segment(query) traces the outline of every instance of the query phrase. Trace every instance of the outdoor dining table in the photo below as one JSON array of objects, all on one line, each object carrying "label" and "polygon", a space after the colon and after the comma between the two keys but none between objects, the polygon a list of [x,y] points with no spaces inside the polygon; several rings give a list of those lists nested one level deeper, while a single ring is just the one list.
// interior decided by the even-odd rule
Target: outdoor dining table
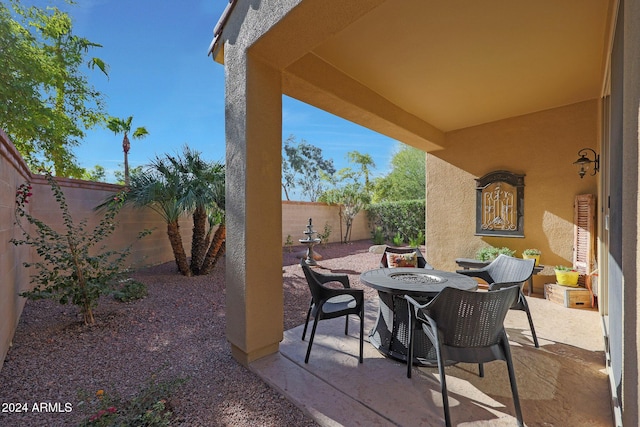
[{"label": "outdoor dining table", "polygon": [[[403,362],[407,362],[409,335],[409,319],[408,302],[404,299],[404,295],[408,295],[422,303],[426,303],[446,287],[452,287],[465,290],[477,290],[477,282],[473,278],[456,273],[431,269],[411,268],[380,268],[363,272],[360,277],[361,283],[378,291],[379,301],[379,308],[377,320],[369,335],[369,342],[386,356]],[[415,333],[414,338],[414,364],[424,366],[437,366],[436,352],[426,335],[422,333]]]}]

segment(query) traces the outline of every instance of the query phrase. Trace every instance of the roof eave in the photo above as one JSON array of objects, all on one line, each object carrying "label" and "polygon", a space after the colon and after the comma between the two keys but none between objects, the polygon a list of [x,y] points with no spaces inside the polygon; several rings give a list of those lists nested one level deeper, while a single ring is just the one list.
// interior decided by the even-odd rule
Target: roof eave
[{"label": "roof eave", "polygon": [[226,7],[213,30],[214,37],[209,47],[207,54],[212,56],[215,61],[224,64],[223,51],[223,43],[221,43],[221,37],[224,27],[230,16],[238,0],[230,0]]}]

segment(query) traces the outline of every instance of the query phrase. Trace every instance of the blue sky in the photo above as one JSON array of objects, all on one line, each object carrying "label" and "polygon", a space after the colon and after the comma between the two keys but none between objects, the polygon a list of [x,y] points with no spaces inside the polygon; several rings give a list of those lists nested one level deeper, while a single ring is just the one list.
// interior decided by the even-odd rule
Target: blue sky
[{"label": "blue sky", "polygon": [[[88,71],[91,83],[105,95],[108,114],[123,118],[134,115],[133,127],[145,126],[150,134],[144,140],[133,141],[129,156],[130,167],[148,164],[156,155],[179,152],[184,144],[202,153],[205,159],[224,161],[225,152],[224,119],[224,68],[206,54],[213,35],[213,30],[228,0],[78,0],[76,7],[66,8],[73,17],[75,33],[103,46],[90,54],[106,61],[110,68],[108,79],[98,71]],[[396,141],[285,96],[283,102],[283,140],[292,134],[322,149],[324,157],[333,159],[337,169],[348,166],[346,153],[353,150],[372,155],[378,175],[386,173],[390,159],[397,147]],[[113,181],[113,171],[123,169],[122,138],[105,129],[95,129],[88,133],[83,145],[74,150],[81,166],[90,168],[98,164],[107,169],[107,180]]]}]

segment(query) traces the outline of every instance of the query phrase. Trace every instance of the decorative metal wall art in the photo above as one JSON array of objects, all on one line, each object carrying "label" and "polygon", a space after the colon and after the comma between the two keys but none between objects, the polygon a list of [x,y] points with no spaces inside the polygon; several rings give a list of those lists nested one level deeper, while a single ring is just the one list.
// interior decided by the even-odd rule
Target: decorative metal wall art
[{"label": "decorative metal wall art", "polygon": [[476,235],[515,237],[524,237],[524,176],[507,171],[501,170],[491,172],[476,180],[476,206]]}]

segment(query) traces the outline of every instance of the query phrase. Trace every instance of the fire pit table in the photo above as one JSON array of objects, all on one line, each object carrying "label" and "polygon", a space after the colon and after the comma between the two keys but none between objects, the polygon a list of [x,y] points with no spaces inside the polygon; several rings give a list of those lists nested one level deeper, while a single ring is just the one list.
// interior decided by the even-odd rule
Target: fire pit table
[{"label": "fire pit table", "polygon": [[[455,273],[430,269],[410,268],[382,268],[363,272],[360,277],[360,281],[365,285],[377,290],[379,298],[379,309],[377,322],[369,335],[369,342],[386,356],[403,362],[407,362],[409,334],[408,326],[409,320],[408,304],[403,295],[408,295],[422,303],[426,303],[446,287],[452,287],[465,290],[477,290],[477,283],[473,278]],[[415,334],[414,364],[425,366],[437,366],[435,349],[424,333]]]}]

